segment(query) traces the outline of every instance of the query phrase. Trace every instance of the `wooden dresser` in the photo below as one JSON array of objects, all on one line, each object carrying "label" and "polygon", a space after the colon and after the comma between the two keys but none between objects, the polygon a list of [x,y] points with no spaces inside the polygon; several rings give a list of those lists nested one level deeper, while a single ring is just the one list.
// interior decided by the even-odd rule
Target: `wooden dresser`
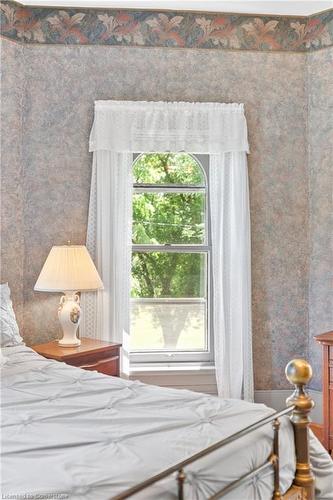
[{"label": "wooden dresser", "polygon": [[104,374],[114,376],[119,376],[120,360],[120,352],[121,344],[117,344],[98,340],[97,339],[81,338],[81,345],[76,347],[60,347],[57,341],[31,346],[35,351],[46,358],[55,360],[87,370],[97,371]]},{"label": "wooden dresser", "polygon": [[332,455],[333,452],[333,331],[318,335],[314,339],[322,345],[323,353],[323,370],[322,374],[323,392],[323,428],[322,432],[323,444],[327,450],[329,450]]}]

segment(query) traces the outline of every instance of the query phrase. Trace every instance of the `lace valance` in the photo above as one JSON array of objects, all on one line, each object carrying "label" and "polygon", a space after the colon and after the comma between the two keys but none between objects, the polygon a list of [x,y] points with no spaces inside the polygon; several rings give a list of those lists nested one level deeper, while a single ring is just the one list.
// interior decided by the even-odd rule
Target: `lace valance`
[{"label": "lace valance", "polygon": [[247,127],[243,104],[166,102],[118,101],[96,101],[94,121],[90,136],[89,151],[105,150],[119,152],[141,152],[186,151],[192,153],[207,153],[214,154],[226,152],[249,152],[247,133]]}]

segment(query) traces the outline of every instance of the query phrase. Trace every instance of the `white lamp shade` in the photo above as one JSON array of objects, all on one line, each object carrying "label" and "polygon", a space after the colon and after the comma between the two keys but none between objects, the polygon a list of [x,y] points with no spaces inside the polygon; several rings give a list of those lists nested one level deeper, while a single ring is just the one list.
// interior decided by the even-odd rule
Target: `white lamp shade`
[{"label": "white lamp shade", "polygon": [[103,289],[103,284],[94,264],[85,246],[68,245],[64,246],[53,246],[45,262],[34,288],[37,291],[57,292],[76,291],[83,291]]}]

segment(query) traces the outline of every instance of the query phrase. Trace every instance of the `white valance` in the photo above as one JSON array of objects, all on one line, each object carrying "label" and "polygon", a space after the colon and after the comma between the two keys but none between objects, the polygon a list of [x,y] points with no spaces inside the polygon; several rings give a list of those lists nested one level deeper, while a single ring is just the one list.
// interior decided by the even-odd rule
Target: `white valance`
[{"label": "white valance", "polygon": [[95,116],[90,138],[89,151],[140,152],[184,151],[194,153],[207,153],[214,154],[230,152],[249,152],[247,133],[247,127],[243,104],[168,102],[116,101],[95,101]]}]

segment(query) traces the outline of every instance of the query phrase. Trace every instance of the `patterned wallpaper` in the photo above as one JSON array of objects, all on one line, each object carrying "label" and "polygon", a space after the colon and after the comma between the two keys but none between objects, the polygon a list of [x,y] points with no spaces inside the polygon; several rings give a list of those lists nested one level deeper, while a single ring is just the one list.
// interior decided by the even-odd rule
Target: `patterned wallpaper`
[{"label": "patterned wallpaper", "polygon": [[1,214],[0,225],[1,229],[0,246],[0,261],[1,283],[9,281],[19,326],[23,328],[23,270],[24,252],[23,229],[23,186],[22,179],[23,173],[22,150],[22,108],[24,88],[24,80],[23,75],[19,76],[22,69],[24,46],[12,43],[3,43],[1,47],[1,94],[0,137],[1,159],[1,187],[0,198]]},{"label": "patterned wallpaper", "polygon": [[[333,181],[333,50],[328,50],[307,55],[308,115],[308,154],[309,182],[309,201],[310,223],[309,227],[310,249],[309,260],[310,264],[309,275],[309,355],[311,363],[315,366],[321,367],[321,347],[313,340],[313,336],[333,329],[333,295],[332,291],[333,265],[333,199],[332,195]],[[313,388],[320,389],[321,376],[317,369],[313,382]]]},{"label": "patterned wallpaper", "polygon": [[333,45],[333,10],[308,17],[259,16],[242,14],[201,13],[175,11],[123,10],[44,7],[26,7],[11,1],[2,1],[1,6],[1,33],[8,38],[27,43],[42,44],[101,45],[143,47],[177,47],[211,49],[227,49],[285,51],[301,51],[314,50]]}]

